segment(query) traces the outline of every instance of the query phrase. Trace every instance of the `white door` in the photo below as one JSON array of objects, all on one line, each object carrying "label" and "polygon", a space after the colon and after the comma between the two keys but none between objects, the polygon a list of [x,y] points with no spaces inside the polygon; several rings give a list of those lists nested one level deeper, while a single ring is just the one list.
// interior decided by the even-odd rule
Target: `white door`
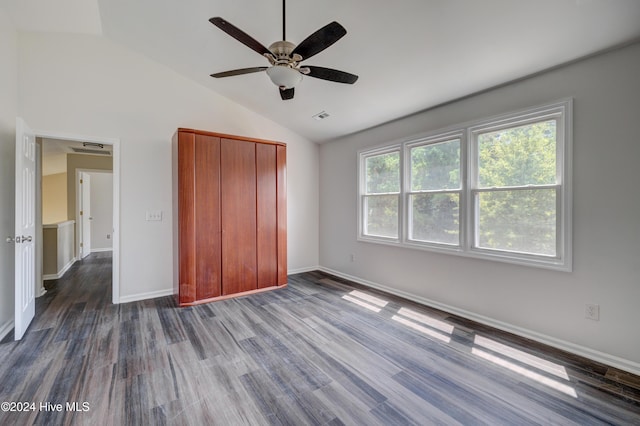
[{"label": "white door", "polygon": [[90,205],[90,175],[87,173],[80,173],[80,211],[81,233],[81,257],[82,259],[91,253],[91,219],[92,221]]},{"label": "white door", "polygon": [[16,119],[16,156],[15,213],[15,340],[20,340],[23,336],[35,314],[35,219],[36,159],[35,136],[21,118]]}]

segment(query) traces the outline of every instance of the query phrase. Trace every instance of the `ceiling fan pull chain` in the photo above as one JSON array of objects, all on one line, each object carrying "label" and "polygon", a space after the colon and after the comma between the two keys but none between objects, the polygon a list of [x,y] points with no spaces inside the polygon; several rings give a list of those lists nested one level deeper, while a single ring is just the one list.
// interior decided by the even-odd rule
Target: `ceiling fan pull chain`
[{"label": "ceiling fan pull chain", "polygon": [[282,6],[283,14],[283,33],[282,40],[285,41],[286,41],[286,15],[285,11],[286,5],[285,7],[286,0],[283,0],[283,8]]}]

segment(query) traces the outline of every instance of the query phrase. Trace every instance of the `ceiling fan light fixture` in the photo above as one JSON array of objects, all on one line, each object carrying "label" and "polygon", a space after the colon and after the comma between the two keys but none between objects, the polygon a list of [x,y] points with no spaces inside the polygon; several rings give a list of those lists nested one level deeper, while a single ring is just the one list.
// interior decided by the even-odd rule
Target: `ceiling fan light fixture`
[{"label": "ceiling fan light fixture", "polygon": [[271,67],[266,70],[267,75],[269,76],[272,82],[282,90],[294,88],[302,79],[302,74],[297,70],[285,65],[276,65]]}]

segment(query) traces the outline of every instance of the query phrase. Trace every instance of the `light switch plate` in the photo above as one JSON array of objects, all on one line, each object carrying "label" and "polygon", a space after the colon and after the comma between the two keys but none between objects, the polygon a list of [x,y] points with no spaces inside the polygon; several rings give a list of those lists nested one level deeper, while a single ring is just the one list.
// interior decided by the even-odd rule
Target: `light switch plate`
[{"label": "light switch plate", "polygon": [[160,210],[150,210],[146,212],[146,221],[162,221],[162,211]]}]

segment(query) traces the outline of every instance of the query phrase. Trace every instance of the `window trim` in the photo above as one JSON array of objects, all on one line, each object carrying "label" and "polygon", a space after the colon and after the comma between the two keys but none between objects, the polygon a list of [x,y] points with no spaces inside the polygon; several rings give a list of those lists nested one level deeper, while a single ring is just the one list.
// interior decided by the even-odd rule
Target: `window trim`
[{"label": "window trim", "polygon": [[[572,218],[573,98],[567,98],[552,103],[496,116],[477,120],[395,141],[390,144],[359,150],[357,154],[358,179],[357,236],[358,241],[389,245],[502,262],[568,272],[572,272]],[[556,209],[557,248],[555,257],[475,247],[477,229],[475,223],[477,215],[474,195],[488,188],[476,188],[477,178],[477,135],[488,131],[514,127],[542,121],[546,118],[556,119],[556,184],[544,185],[544,187],[557,188]],[[455,138],[460,140],[461,184],[460,197],[460,246],[409,239],[410,224],[409,220],[411,188],[410,151],[412,147],[447,141]],[[394,239],[364,235],[363,197],[366,183],[365,158],[398,150],[400,157],[400,190],[398,212],[398,222],[399,238]]]},{"label": "window trim", "polygon": [[[403,233],[402,226],[404,222],[402,219],[403,211],[402,205],[404,188],[403,183],[403,173],[402,144],[393,144],[393,145],[381,147],[364,151],[358,154],[359,159],[358,164],[358,238],[359,240],[396,245],[401,243]],[[399,180],[398,205],[398,238],[364,234],[364,230],[366,225],[364,204],[367,197],[372,196],[366,192],[366,162],[367,158],[388,154],[393,152],[397,152],[399,156]],[[393,195],[397,193],[393,192],[391,193],[382,193],[374,195]]]},{"label": "window trim", "polygon": [[[405,207],[406,215],[402,217],[406,219],[403,224],[403,243],[408,246],[427,247],[432,247],[437,249],[460,250],[463,246],[463,234],[464,220],[462,204],[465,202],[466,170],[466,141],[465,132],[460,129],[411,141],[403,143],[404,153],[404,164],[407,164],[407,173],[403,175],[405,192],[403,190],[403,203]],[[411,195],[420,193],[457,193],[460,195],[459,208],[460,215],[459,220],[459,244],[440,243],[431,241],[423,241],[410,238],[411,234],[412,221],[411,215],[412,209],[410,205],[411,201]],[[416,147],[432,145],[447,142],[456,139],[460,140],[460,189],[450,190],[413,191],[411,184],[411,149]]]}]

